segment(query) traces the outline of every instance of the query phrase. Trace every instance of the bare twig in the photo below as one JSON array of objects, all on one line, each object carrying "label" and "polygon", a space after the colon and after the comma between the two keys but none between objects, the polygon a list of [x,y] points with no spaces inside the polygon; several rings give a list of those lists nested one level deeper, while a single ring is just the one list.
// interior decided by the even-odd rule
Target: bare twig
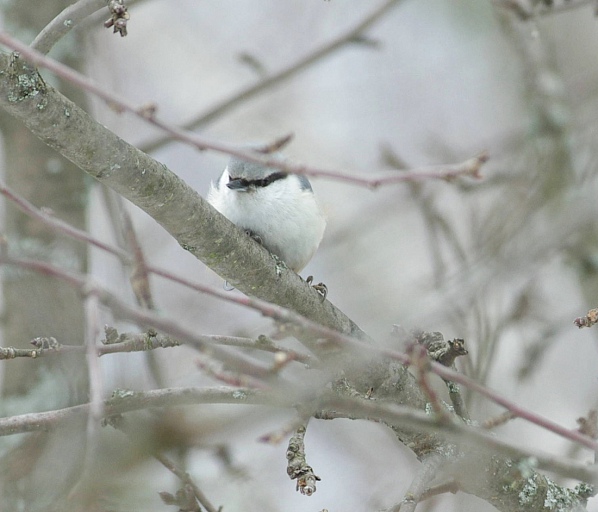
[{"label": "bare twig", "polygon": [[41,222],[55,231],[63,233],[73,238],[90,244],[116,256],[125,263],[131,260],[130,255],[125,251],[103,242],[93,237],[86,232],[75,228],[62,220],[55,217],[49,211],[37,208],[21,196],[14,192],[0,181],[0,193],[14,204],[23,212]]},{"label": "bare twig", "polygon": [[[357,38],[389,12],[394,7],[399,4],[402,0],[389,0],[377,7],[360,22],[332,40],[274,74],[263,79],[259,82],[244,89],[232,95],[181,127],[182,129],[194,130],[207,124],[257,95],[268,90],[274,86],[289,79],[345,46],[357,42]],[[142,150],[146,152],[154,151],[170,141],[171,137],[164,136],[142,146]]]},{"label": "bare twig", "polygon": [[[219,509],[215,507],[187,472],[180,468],[167,456],[159,452],[154,450],[152,456],[171,472],[180,479],[182,483],[190,487],[198,501],[208,512],[219,512]],[[136,438],[137,434],[127,423],[124,417],[120,415],[113,415],[106,422],[116,429],[121,431],[129,438],[131,442],[136,443]]]},{"label": "bare twig", "polygon": [[426,348],[417,344],[413,344],[408,351],[412,364],[416,370],[418,383],[420,387],[428,399],[439,422],[450,422],[451,418],[438,396],[430,384],[428,378],[428,373],[431,369],[431,362],[427,355]]},{"label": "bare twig", "polygon": [[[102,381],[102,374],[99,361],[99,354],[97,340],[100,331],[99,322],[99,299],[95,293],[90,293],[86,298],[87,333],[85,346],[89,377],[90,391],[90,417],[97,421],[103,417],[103,401],[104,395]],[[88,424],[88,431],[90,427]]]},{"label": "bare twig", "polygon": [[517,417],[511,411],[507,411],[499,415],[486,420],[481,424],[482,428],[490,430],[506,423]]},{"label": "bare twig", "polygon": [[[145,351],[161,348],[176,347],[182,343],[166,335],[160,334],[152,328],[145,333],[124,333],[119,335],[115,329],[107,326],[105,330],[107,340],[111,337],[111,341],[106,341],[101,345],[97,345],[95,351],[98,357],[109,354]],[[17,349],[12,347],[0,348],[0,360],[21,357],[35,358],[57,354],[77,352],[81,353],[87,350],[83,345],[63,345],[54,338],[38,337],[30,342],[36,347],[32,349]],[[207,343],[210,339],[219,337],[205,336]]]},{"label": "bare twig", "polygon": [[257,389],[268,389],[268,386],[261,380],[253,377],[247,373],[241,373],[228,371],[222,368],[222,365],[219,365],[208,356],[201,357],[196,358],[196,365],[205,374],[221,382],[230,386]]},{"label": "bare twig", "polygon": [[430,166],[414,169],[410,172],[372,179],[355,176],[342,172],[297,164],[234,145],[209,139],[176,127],[159,119],[155,114],[154,109],[150,111],[144,107],[135,107],[126,100],[115,94],[106,91],[94,81],[68,67],[33,50],[5,33],[0,32],[0,43],[18,52],[21,57],[35,65],[49,69],[62,78],[87,91],[103,99],[113,108],[119,112],[130,112],[159,128],[174,138],[191,145],[200,150],[211,150],[233,156],[246,161],[258,163],[268,167],[278,168],[285,172],[315,177],[322,177],[373,189],[386,185],[429,180],[452,180],[463,175],[479,179],[481,166],[489,159],[488,154],[484,152],[459,164]]},{"label": "bare twig", "polygon": [[307,420],[309,419],[309,415],[298,415],[291,421],[286,425],[273,432],[267,433],[259,437],[259,441],[270,444],[277,444],[281,442],[289,435],[293,433],[296,433],[299,428],[306,425]]},{"label": "bare twig", "polygon": [[61,12],[45,27],[41,30],[31,44],[32,48],[46,55],[58,41],[80,22],[95,12],[106,7],[106,0],[79,0],[66,8]]},{"label": "bare twig", "polygon": [[[439,424],[425,413],[405,406],[389,405],[373,401],[331,396],[330,398],[322,397],[321,406],[326,409],[326,414],[315,414],[316,418],[328,419],[339,418],[366,419],[418,430],[437,433],[441,431],[449,439],[464,441],[467,445],[493,451],[515,459],[534,457],[537,461],[539,468],[553,471],[562,475],[591,483],[598,481],[596,470],[584,463],[548,455],[536,450],[517,448],[481,430],[461,423]],[[297,396],[290,393],[246,389],[240,388],[204,387],[200,388],[176,388],[138,392],[125,390],[115,391],[112,398],[104,402],[104,409],[107,416],[149,408],[204,404],[226,404],[267,405],[273,407],[294,407]],[[52,411],[26,414],[0,419],[0,436],[53,429],[65,421],[83,417],[88,414],[89,403]]]},{"label": "bare twig", "polygon": [[133,258],[133,263],[129,279],[137,302],[141,307],[154,310],[154,302],[149,277],[148,265],[142,248],[133,225],[131,217],[127,210],[123,207],[122,211],[123,233],[123,237]]},{"label": "bare twig", "polygon": [[[96,284],[79,275],[40,261],[20,259],[16,259],[5,256],[0,258],[0,265],[8,264],[63,280],[85,295],[95,294],[100,302],[111,308],[114,314],[123,318],[135,321],[141,325],[148,325],[171,334],[175,337],[194,346],[199,350],[209,352],[210,356],[220,360],[230,368],[238,371],[247,372],[250,376],[268,381],[278,378],[270,369],[255,361],[214,344],[208,339],[196,334],[181,326],[179,322],[163,318],[149,310],[145,310],[127,303]],[[261,307],[259,301],[254,303],[257,308]],[[252,302],[257,299],[248,299]]]},{"label": "bare twig", "polygon": [[232,346],[269,352],[276,354],[283,354],[291,360],[299,362],[313,367],[319,364],[317,360],[313,357],[281,346],[275,343],[270,339],[262,335],[255,340],[249,338],[245,338],[226,336],[220,336],[214,335],[209,337],[216,343],[223,345]]},{"label": "bare twig", "polygon": [[[106,326],[106,339],[103,344],[96,347],[98,357],[110,354],[147,351],[163,348],[177,347],[184,343],[169,336],[150,329],[146,332],[136,333],[124,333],[120,334],[112,327]],[[313,367],[319,365],[318,361],[311,356],[275,344],[265,336],[261,336],[256,339],[217,335],[197,335],[208,344],[214,344],[268,352],[272,353],[276,356],[282,354],[286,360],[299,362]],[[30,342],[37,348],[31,349],[20,349],[12,347],[0,347],[0,360],[8,360],[21,357],[34,358],[56,354],[78,352],[82,352],[86,350],[82,345],[64,345],[52,338],[39,337]]]},{"label": "bare twig", "polygon": [[449,480],[449,481],[427,488],[422,494],[420,501],[423,501],[432,497],[449,492],[454,494],[460,490],[459,483],[455,480]]},{"label": "bare twig", "polygon": [[[78,289],[94,290],[102,302],[124,317],[146,325],[150,325],[182,339],[203,349],[209,349],[206,341],[199,336],[181,327],[179,323],[162,318],[125,303],[105,290],[91,285],[84,279],[74,273],[70,273],[43,262],[11,258],[5,255],[0,255],[0,264],[10,264],[65,280]],[[295,324],[301,329],[311,333],[341,347],[352,348],[368,353],[382,355],[407,365],[412,364],[412,360],[408,355],[391,350],[373,346],[316,323],[294,312],[255,298],[245,297],[233,297],[225,292],[202,285],[193,284],[184,279],[171,276],[175,281],[190,285],[195,289],[252,308],[280,322]],[[430,370],[444,379],[456,382],[463,385],[511,411],[515,415],[570,440],[578,443],[594,451],[598,450],[598,445],[595,441],[575,430],[565,428],[548,419],[518,405],[492,390],[457,372],[435,362],[430,362]],[[209,346],[212,355],[225,362],[245,366],[249,363],[238,355],[223,352],[216,346]],[[272,372],[254,364],[250,375],[261,375],[266,378],[272,378]]]},{"label": "bare twig", "polygon": [[411,483],[401,503],[390,509],[388,512],[414,512],[418,504],[421,500],[429,483],[434,477],[440,466],[446,459],[441,455],[437,453],[431,453],[422,461],[422,465],[417,474]]}]

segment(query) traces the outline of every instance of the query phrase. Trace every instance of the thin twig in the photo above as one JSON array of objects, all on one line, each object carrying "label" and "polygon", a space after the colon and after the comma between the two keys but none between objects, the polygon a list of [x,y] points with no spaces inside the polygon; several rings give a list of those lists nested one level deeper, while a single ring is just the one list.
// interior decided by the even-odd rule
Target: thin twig
[{"label": "thin twig", "polygon": [[82,468],[77,481],[69,493],[69,500],[75,498],[85,486],[91,482],[94,476],[93,471],[94,465],[98,458],[100,422],[104,415],[104,398],[102,373],[98,357],[96,341],[100,331],[99,326],[99,304],[98,297],[92,293],[87,296],[85,301],[86,315],[86,336],[84,349],[86,353],[90,399],[86,427],[86,437],[84,457]]},{"label": "thin twig", "polygon": [[[72,272],[68,272],[47,263],[33,260],[19,259],[0,254],[0,265],[14,265],[46,275],[62,279],[69,283],[76,289],[97,293],[101,302],[123,317],[170,333],[203,350],[210,349],[213,356],[233,366],[251,367],[250,375],[256,376],[260,375],[267,379],[274,377],[269,370],[243,359],[239,355],[224,352],[217,346],[209,345],[199,336],[183,327],[177,322],[166,319],[126,303],[107,291]],[[232,296],[223,291],[197,284],[163,271],[158,272],[152,268],[152,272],[171,276],[172,280],[188,285],[197,290],[256,310],[277,321],[296,325],[301,329],[339,346],[385,356],[407,365],[412,365],[412,359],[406,354],[368,344],[316,323],[292,311],[256,298],[241,296]],[[430,362],[430,370],[444,379],[456,382],[465,386],[507,409],[517,416],[565,438],[578,443],[594,451],[598,451],[598,443],[578,431],[566,428],[509,400],[498,393],[455,371],[435,362]]]},{"label": "thin twig", "polygon": [[178,467],[173,461],[163,454],[159,453],[155,453],[153,456],[165,467],[180,479],[184,483],[191,487],[195,496],[201,505],[205,508],[207,512],[218,512],[221,510],[213,506],[207,497],[194,481],[188,473]]},{"label": "thin twig", "polygon": [[53,216],[49,211],[38,208],[6,186],[1,180],[0,182],[0,193],[8,199],[24,213],[41,222],[55,231],[63,233],[74,239],[88,243],[118,257],[122,261],[125,263],[132,261],[130,255],[125,251],[96,239],[84,231],[74,227],[62,220]]},{"label": "thin twig", "polygon": [[409,356],[416,371],[418,384],[420,388],[424,393],[428,399],[439,422],[450,422],[451,418],[448,413],[445,407],[441,402],[437,394],[429,383],[428,374],[431,369],[431,361],[428,357],[427,351],[424,346],[417,344],[413,344],[409,350]]},{"label": "thin twig", "polygon": [[431,453],[422,460],[422,465],[415,477],[412,481],[401,503],[391,508],[388,512],[414,512],[424,493],[429,483],[434,477],[440,466],[446,459],[441,455],[437,453]]},{"label": "thin twig", "polygon": [[[34,260],[17,259],[6,256],[0,256],[0,265],[4,264],[15,265],[21,268],[63,280],[85,295],[96,294],[101,302],[112,309],[113,313],[120,317],[135,321],[141,325],[151,326],[167,333],[194,346],[199,350],[209,352],[210,356],[220,360],[230,368],[239,371],[245,372],[255,378],[263,378],[265,382],[269,382],[278,377],[260,363],[244,356],[211,343],[205,338],[181,326],[179,322],[164,318],[153,312],[129,304],[103,288],[74,272],[70,272],[47,263]],[[251,299],[255,307],[259,307],[259,302],[253,302],[258,299]]]},{"label": "thin twig", "polygon": [[32,48],[42,53],[47,55],[54,45],[80,22],[95,12],[106,7],[106,0],[79,0],[66,8],[61,12],[45,27],[40,31],[31,44]]},{"label": "thin twig", "polygon": [[490,430],[502,425],[517,417],[511,411],[507,411],[499,415],[489,418],[482,422],[481,427],[485,429]]},{"label": "thin twig", "polygon": [[155,106],[136,107],[118,95],[108,92],[94,81],[68,67],[33,50],[4,32],[0,32],[0,43],[18,52],[21,57],[35,65],[49,69],[62,78],[69,81],[78,87],[103,99],[113,108],[120,112],[130,112],[162,130],[174,138],[191,145],[200,150],[210,150],[233,156],[242,160],[280,169],[285,172],[302,175],[326,178],[373,189],[386,185],[433,180],[449,180],[465,176],[479,179],[481,166],[488,161],[488,154],[484,152],[459,164],[440,165],[423,167],[399,174],[395,172],[390,176],[375,178],[365,178],[338,171],[297,164],[238,146],[219,141],[211,140],[162,121],[155,114]]},{"label": "thin twig", "polygon": [[[210,501],[187,472],[180,468],[167,456],[155,450],[152,450],[152,456],[171,472],[180,479],[182,483],[188,485],[193,489],[193,493],[201,505],[205,508],[207,512],[220,512]],[[132,443],[136,443],[137,434],[127,423],[124,417],[117,415],[108,419],[108,424],[125,434]]]},{"label": "thin twig", "polygon": [[[181,127],[187,130],[196,130],[228,112],[240,104],[292,77],[325,58],[346,45],[358,43],[357,39],[366,30],[390,11],[394,7],[399,4],[401,0],[389,0],[377,7],[360,22],[332,40],[274,74],[265,78],[259,82],[237,92],[198,116]],[[169,137],[161,137],[140,147],[145,152],[154,152],[172,139]]]},{"label": "thin twig", "polygon": [[[472,446],[496,452],[515,459],[534,457],[538,462],[538,468],[556,472],[564,476],[592,483],[598,481],[598,474],[592,466],[559,456],[555,457],[536,450],[518,448],[479,429],[461,423],[439,424],[427,414],[406,406],[391,405],[369,400],[346,398],[331,394],[329,398],[322,396],[320,404],[326,412],[316,413],[314,417],[324,419],[342,418],[363,419],[434,433],[442,432],[449,440],[463,441]],[[266,405],[273,407],[294,408],[298,397],[295,393],[246,389],[242,388],[204,387],[200,388],[176,388],[138,392],[123,390],[114,391],[112,398],[105,401],[104,407],[106,416],[150,408],[205,404]],[[57,410],[0,418],[0,436],[39,431],[45,431],[55,428],[65,421],[83,417],[88,414],[89,403]]]}]

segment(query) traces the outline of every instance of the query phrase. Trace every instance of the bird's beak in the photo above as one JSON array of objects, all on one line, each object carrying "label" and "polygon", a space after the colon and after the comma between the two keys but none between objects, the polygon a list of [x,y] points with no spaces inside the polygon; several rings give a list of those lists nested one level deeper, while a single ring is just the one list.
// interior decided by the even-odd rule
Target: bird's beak
[{"label": "bird's beak", "polygon": [[247,185],[243,184],[241,179],[231,179],[226,185],[229,189],[243,192],[248,190],[248,189]]}]

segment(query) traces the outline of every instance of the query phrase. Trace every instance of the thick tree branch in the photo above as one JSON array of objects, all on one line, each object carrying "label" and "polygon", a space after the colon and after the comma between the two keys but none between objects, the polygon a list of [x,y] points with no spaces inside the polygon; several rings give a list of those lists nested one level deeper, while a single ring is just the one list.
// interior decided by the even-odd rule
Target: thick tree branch
[{"label": "thick tree branch", "polygon": [[145,211],[165,228],[181,246],[202,261],[238,289],[245,293],[294,310],[316,322],[342,332],[363,338],[364,334],[350,319],[327,301],[322,302],[321,296],[294,273],[272,257],[267,251],[216,211],[196,192],[163,165],[124,141],[95,121],[85,112],[44,82],[37,73],[9,55],[0,54],[0,106],[25,123],[32,132],[94,178],[111,188]]}]

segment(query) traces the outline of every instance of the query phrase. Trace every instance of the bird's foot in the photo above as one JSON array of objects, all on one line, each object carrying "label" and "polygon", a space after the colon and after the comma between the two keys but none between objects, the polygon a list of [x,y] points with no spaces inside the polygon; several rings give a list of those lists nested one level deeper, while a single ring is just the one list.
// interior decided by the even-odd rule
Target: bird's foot
[{"label": "bird's foot", "polygon": [[311,275],[307,277],[306,282],[309,285],[321,295],[323,301],[325,300],[327,296],[328,290],[327,286],[323,283],[321,282],[317,284],[312,284],[313,282],[313,275],[312,277]]},{"label": "bird's foot", "polygon": [[245,229],[244,232],[260,245],[263,245],[263,241],[262,238],[251,230],[249,229]]}]

